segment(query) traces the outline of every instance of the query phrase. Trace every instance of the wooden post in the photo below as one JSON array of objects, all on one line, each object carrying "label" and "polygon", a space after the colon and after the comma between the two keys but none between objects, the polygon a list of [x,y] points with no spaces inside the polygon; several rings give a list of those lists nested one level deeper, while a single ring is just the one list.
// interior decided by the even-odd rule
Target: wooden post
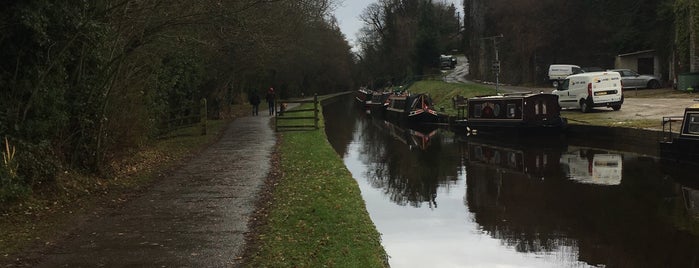
[{"label": "wooden post", "polygon": [[204,98],[201,99],[200,113],[201,133],[201,135],[206,135],[207,133],[207,100]]},{"label": "wooden post", "polygon": [[317,129],[319,128],[318,123],[319,119],[318,114],[319,110],[318,109],[318,97],[316,92],[314,95],[314,121],[315,129]]}]

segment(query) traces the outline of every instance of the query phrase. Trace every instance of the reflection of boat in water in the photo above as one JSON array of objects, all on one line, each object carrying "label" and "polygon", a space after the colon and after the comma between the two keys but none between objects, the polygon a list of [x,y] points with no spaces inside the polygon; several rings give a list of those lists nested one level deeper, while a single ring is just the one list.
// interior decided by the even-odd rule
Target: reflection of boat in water
[{"label": "reflection of boat in water", "polygon": [[533,137],[526,139],[514,139],[510,142],[496,141],[475,136],[468,139],[468,155],[469,163],[484,165],[492,169],[497,169],[502,172],[525,174],[530,178],[543,178],[548,176],[565,178],[578,183],[604,185],[619,185],[622,179],[623,156],[617,154],[595,149],[576,147],[569,147],[563,144],[563,140],[544,142]]},{"label": "reflection of boat in water", "polygon": [[620,185],[622,178],[623,157],[619,154],[609,153],[602,151],[598,151],[590,149],[577,148],[572,150],[561,155],[560,163],[565,173],[567,178],[580,183],[604,185]]},{"label": "reflection of boat in water", "polygon": [[424,150],[428,148],[432,140],[437,134],[438,128],[436,127],[425,126],[412,128],[404,128],[400,126],[387,121],[381,121],[380,127],[388,133],[394,138],[399,141],[410,146],[410,148],[415,147]]},{"label": "reflection of boat in water", "polygon": [[513,142],[506,142],[488,139],[480,139],[473,136],[468,141],[468,158],[470,164],[483,165],[501,170],[503,172],[507,171],[516,173],[523,174],[529,177],[540,178],[558,170],[558,160],[565,147],[561,143],[557,142],[538,143],[537,141],[531,141],[518,139]]},{"label": "reflection of boat in water", "polygon": [[692,218],[699,221],[699,190],[694,189],[689,187],[682,187],[682,195],[685,206],[685,208],[688,212]]},{"label": "reflection of boat in water", "polygon": [[[560,172],[541,179],[525,179],[521,176],[514,175],[506,161],[500,160],[498,164],[480,164],[468,166],[465,199],[475,221],[483,232],[522,252],[572,252],[573,259],[594,266],[621,267],[696,267],[697,253],[699,249],[699,219],[697,215],[699,204],[699,192],[664,178],[652,158],[625,154],[621,156],[607,151],[586,149],[570,146],[563,154],[560,161],[547,164]],[[584,183],[565,179],[563,160],[571,157],[588,179],[593,178],[587,173],[597,165],[599,169],[593,172],[622,174],[622,159],[627,173],[638,174],[650,172],[650,176],[636,177],[621,184],[621,176],[607,175],[603,185],[617,183],[615,187],[601,187],[596,184]],[[514,154],[530,154],[526,148],[492,148],[500,151],[500,156],[509,150]],[[471,153],[469,163],[477,162],[478,158]]]},{"label": "reflection of boat in water", "polygon": [[467,111],[465,120],[457,120],[453,125],[454,130],[459,134],[466,134],[467,131],[475,130],[479,132],[500,132],[506,134],[521,134],[549,132],[558,133],[566,124],[566,120],[560,117],[560,108],[557,95],[540,93],[540,94],[528,93],[509,93],[500,95],[475,97],[467,99]]},{"label": "reflection of boat in water", "polygon": [[388,104],[385,113],[388,120],[401,124],[427,124],[439,122],[441,117],[432,107],[432,101],[430,97],[425,94],[409,94],[394,94],[389,96],[387,100]]},{"label": "reflection of boat in water", "polygon": [[[692,162],[699,163],[699,104],[695,104],[685,109],[684,116],[663,117],[663,139],[660,143],[660,153],[663,158],[676,160],[683,162]],[[672,122],[682,122],[679,133],[672,133]]]}]

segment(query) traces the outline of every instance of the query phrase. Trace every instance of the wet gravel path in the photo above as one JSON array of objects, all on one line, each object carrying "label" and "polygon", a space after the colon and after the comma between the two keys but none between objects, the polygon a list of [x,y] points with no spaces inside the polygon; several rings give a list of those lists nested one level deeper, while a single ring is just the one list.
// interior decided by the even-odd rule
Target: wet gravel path
[{"label": "wet gravel path", "polygon": [[270,169],[270,159],[276,139],[273,131],[269,124],[269,116],[249,117],[234,120],[219,141],[210,146],[199,155],[139,196],[104,216],[90,220],[81,228],[70,235],[40,259],[32,261],[32,267],[230,267],[243,253],[248,221],[254,212],[258,194]]}]

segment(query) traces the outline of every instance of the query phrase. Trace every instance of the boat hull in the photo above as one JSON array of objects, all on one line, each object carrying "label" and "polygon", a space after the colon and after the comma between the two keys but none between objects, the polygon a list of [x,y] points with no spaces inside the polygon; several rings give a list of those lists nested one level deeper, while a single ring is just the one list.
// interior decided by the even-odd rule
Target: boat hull
[{"label": "boat hull", "polygon": [[664,159],[677,162],[683,162],[688,163],[699,164],[699,140],[687,139],[683,139],[677,138],[669,142],[660,142],[660,156]]},{"label": "boat hull", "polygon": [[558,103],[558,96],[551,94],[512,93],[504,95],[486,96],[470,98],[467,101],[467,119],[454,121],[452,128],[457,134],[492,133],[500,135],[527,135],[560,134],[567,125],[567,119],[560,117],[560,107]]}]

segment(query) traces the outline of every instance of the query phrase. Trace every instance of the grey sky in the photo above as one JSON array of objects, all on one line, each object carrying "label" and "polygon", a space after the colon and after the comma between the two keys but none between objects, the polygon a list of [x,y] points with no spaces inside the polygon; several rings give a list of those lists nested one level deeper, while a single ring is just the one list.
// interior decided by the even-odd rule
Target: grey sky
[{"label": "grey sky", "polygon": [[[338,0],[339,3],[335,11],[335,15],[342,31],[352,46],[356,40],[356,36],[360,29],[363,25],[359,18],[359,16],[369,4],[377,2],[377,0]],[[462,4],[463,0],[435,0],[432,2],[438,2],[453,3],[456,7],[460,15],[463,16],[463,8]]]}]

